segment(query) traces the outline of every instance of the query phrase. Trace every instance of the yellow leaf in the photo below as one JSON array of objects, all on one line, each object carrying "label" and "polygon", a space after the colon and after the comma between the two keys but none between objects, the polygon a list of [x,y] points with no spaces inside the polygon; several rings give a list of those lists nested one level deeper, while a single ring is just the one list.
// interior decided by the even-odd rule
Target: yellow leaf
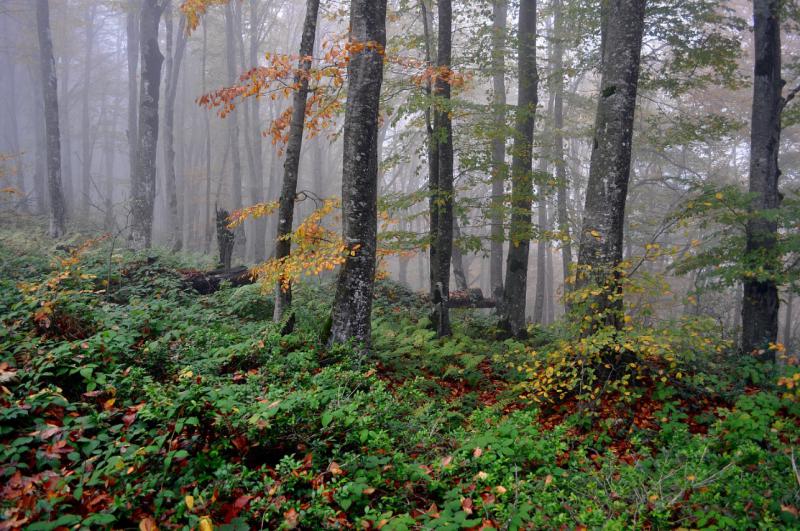
[{"label": "yellow leaf", "polygon": [[213,528],[213,523],[210,517],[206,516],[202,518],[201,519],[198,527],[199,531],[213,531],[214,527]]},{"label": "yellow leaf", "polygon": [[185,503],[188,509],[192,510],[194,506],[194,498],[192,495],[189,495],[185,496]]}]

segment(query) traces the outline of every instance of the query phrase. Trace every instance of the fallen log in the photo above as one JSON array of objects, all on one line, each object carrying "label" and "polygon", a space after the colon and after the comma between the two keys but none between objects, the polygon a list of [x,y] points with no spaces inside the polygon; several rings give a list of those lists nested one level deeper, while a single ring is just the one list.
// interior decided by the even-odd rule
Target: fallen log
[{"label": "fallen log", "polygon": [[483,308],[496,308],[496,300],[484,298],[481,288],[475,288],[466,290],[450,292],[448,303],[448,308],[474,308],[478,309]]},{"label": "fallen log", "polygon": [[242,266],[228,269],[224,268],[206,272],[195,270],[187,270],[181,271],[183,278],[187,285],[202,295],[212,294],[220,289],[220,285],[224,282],[229,282],[232,286],[237,287],[245,285],[253,284],[255,281],[247,267]]}]

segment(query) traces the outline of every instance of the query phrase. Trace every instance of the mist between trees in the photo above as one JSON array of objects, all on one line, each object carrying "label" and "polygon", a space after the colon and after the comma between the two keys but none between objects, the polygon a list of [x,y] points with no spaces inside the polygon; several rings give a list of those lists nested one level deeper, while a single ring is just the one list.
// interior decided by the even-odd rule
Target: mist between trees
[{"label": "mist between trees", "polygon": [[[0,7],[2,88],[3,210],[48,218],[49,233],[58,239],[71,232],[113,234],[132,250],[154,247],[219,256],[224,266],[253,265],[275,286],[277,320],[291,308],[291,286],[307,273],[339,279],[330,340],[367,342],[374,275],[390,277],[430,296],[434,325],[441,336],[450,334],[449,299],[479,288],[511,336],[524,334],[528,323],[553,324],[565,310],[564,294],[592,283],[600,287],[591,307],[605,325],[618,326],[624,299],[616,296],[626,275],[663,275],[670,292],[655,300],[654,320],[687,314],[713,316],[726,337],[737,339],[746,353],[782,341],[790,348],[797,324],[793,318],[795,163],[796,11],[772,1],[618,2],[530,1],[407,1],[335,3],[280,0],[120,0],[4,1]],[[337,243],[315,254],[297,227],[326,231]]]}]

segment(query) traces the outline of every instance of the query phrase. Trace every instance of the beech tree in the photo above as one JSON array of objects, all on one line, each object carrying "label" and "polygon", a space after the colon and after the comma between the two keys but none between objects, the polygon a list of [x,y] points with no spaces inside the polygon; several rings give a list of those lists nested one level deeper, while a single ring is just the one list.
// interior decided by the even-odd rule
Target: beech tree
[{"label": "beech tree", "polygon": [[557,185],[557,211],[558,229],[562,234],[563,242],[561,246],[562,266],[562,276],[566,289],[570,285],[568,281],[571,274],[572,258],[572,245],[568,212],[568,187],[565,156],[564,151],[564,111],[563,107],[564,91],[564,23],[563,0],[553,0],[553,13],[552,64],[553,117],[553,160]]},{"label": "beech tree", "polygon": [[436,99],[434,117],[432,140],[435,144],[437,171],[431,175],[431,216],[436,222],[431,224],[435,229],[431,246],[436,248],[432,254],[433,260],[430,265],[433,288],[434,315],[433,320],[439,337],[450,335],[451,329],[448,305],[451,267],[453,248],[453,205],[454,199],[453,176],[454,169],[453,136],[451,113],[451,87],[449,78],[442,73],[450,71],[452,60],[452,7],[451,0],[438,0],[438,36],[436,65],[439,73],[436,78],[434,93]]},{"label": "beech tree", "polygon": [[[291,250],[290,235],[292,231],[297,190],[298,177],[305,121],[306,105],[309,89],[308,73],[311,69],[319,7],[319,0],[308,0],[306,4],[306,13],[301,40],[299,56],[298,73],[295,77],[295,90],[293,98],[291,121],[284,165],[284,174],[278,216],[278,224],[275,251],[275,258],[279,260],[289,255]],[[274,320],[280,321],[292,302],[291,285],[284,286],[279,282],[275,290]]]},{"label": "beech tree", "polygon": [[505,136],[506,120],[505,52],[507,25],[507,0],[495,0],[493,4],[492,49],[492,69],[494,120],[494,136],[492,141],[491,188],[491,206],[490,283],[492,294],[498,297],[502,296],[503,282],[504,212],[506,165],[506,140]]},{"label": "beech tree", "polygon": [[138,77],[139,49],[139,18],[142,0],[129,0],[127,5],[126,24],[126,47],[128,86],[128,96],[127,135],[129,155],[129,176],[132,184],[136,177],[138,135]]},{"label": "beech tree", "polygon": [[348,87],[343,138],[343,169],[342,184],[343,238],[350,251],[340,271],[332,312],[332,319],[329,342],[334,344],[352,341],[368,346],[370,341],[372,301],[376,261],[377,232],[378,140],[380,93],[382,84],[386,37],[386,0],[352,0],[350,15],[350,42],[354,46],[348,66]]},{"label": "beech tree", "polygon": [[[231,202],[234,210],[241,209],[243,205],[242,192],[242,171],[240,145],[239,112],[235,109],[227,116],[228,138],[230,147],[232,176],[231,185]],[[227,78],[228,85],[233,85],[237,80],[236,42],[234,20],[234,9],[241,9],[237,2],[227,1],[225,5],[225,50]],[[245,234],[242,226],[235,229],[234,256],[241,256],[245,247]]]},{"label": "beech tree", "polygon": [[95,27],[96,5],[92,4],[86,14],[84,71],[83,76],[84,89],[82,95],[81,107],[82,107],[81,115],[82,161],[81,159],[82,172],[80,207],[82,217],[88,216],[91,190],[91,170],[93,154],[93,141],[90,132],[91,127],[90,118],[90,90],[92,83],[93,52],[95,41]]},{"label": "beech tree", "polygon": [[589,311],[599,317],[603,324],[620,327],[622,306],[619,266],[623,257],[623,228],[630,170],[634,117],[639,76],[646,0],[610,0],[602,5],[602,58],[600,91],[595,122],[590,168],[579,248],[578,266],[582,285],[596,284],[600,292],[592,299],[594,306]]},{"label": "beech tree", "polygon": [[173,33],[174,29],[171,0],[168,0],[165,13],[166,37],[166,47],[164,121],[164,170],[169,215],[173,241],[172,251],[180,251],[183,245],[178,208],[178,198],[176,181],[174,137],[174,121],[177,87],[187,40],[187,35],[185,29],[185,17],[181,16],[177,33],[173,41]]},{"label": "beech tree", "polygon": [[530,241],[532,230],[533,168],[533,138],[536,107],[538,103],[538,75],[536,57],[536,0],[521,0],[520,7],[518,38],[519,87],[515,123],[515,133],[511,169],[512,191],[511,201],[512,211],[509,238],[510,243],[507,258],[504,291],[501,308],[501,319],[510,332],[517,335],[522,332],[526,322],[527,282]]},{"label": "beech tree", "polygon": [[764,214],[779,207],[781,199],[778,187],[780,172],[778,165],[781,131],[781,111],[786,101],[782,96],[780,19],[781,2],[777,0],[753,0],[755,62],[754,67],[749,178],[749,190],[753,197],[749,210],[750,214],[746,229],[746,253],[750,262],[764,264],[768,276],[753,274],[743,280],[744,292],[742,307],[742,328],[741,347],[743,352],[748,353],[759,350],[763,359],[774,359],[775,352],[768,344],[777,342],[778,331],[779,297],[777,283],[768,275],[774,275],[780,268],[780,258],[776,256],[777,222],[774,218]]},{"label": "beech tree", "polygon": [[47,179],[49,198],[49,235],[54,238],[58,238],[64,235],[66,222],[65,205],[61,179],[61,155],[58,108],[58,90],[50,24],[50,9],[49,0],[37,0],[36,9],[37,30],[40,58],[40,72],[44,105],[44,115],[46,139],[47,167]]},{"label": "beech tree", "polygon": [[139,90],[137,161],[133,182],[131,183],[132,193],[132,214],[130,240],[131,247],[135,249],[150,248],[152,240],[153,213],[156,190],[156,163],[159,127],[159,107],[161,72],[164,57],[159,49],[158,34],[159,23],[165,6],[162,0],[143,0],[140,15],[140,29],[139,34],[140,46],[141,76]]}]

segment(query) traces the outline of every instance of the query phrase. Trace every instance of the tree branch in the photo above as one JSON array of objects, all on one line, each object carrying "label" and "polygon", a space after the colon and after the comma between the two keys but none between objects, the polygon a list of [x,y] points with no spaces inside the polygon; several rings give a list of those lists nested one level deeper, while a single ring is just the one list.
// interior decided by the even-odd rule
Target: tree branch
[{"label": "tree branch", "polygon": [[785,108],[797,95],[800,91],[800,84],[799,84],[793,88],[782,101],[780,108],[781,113]]}]

